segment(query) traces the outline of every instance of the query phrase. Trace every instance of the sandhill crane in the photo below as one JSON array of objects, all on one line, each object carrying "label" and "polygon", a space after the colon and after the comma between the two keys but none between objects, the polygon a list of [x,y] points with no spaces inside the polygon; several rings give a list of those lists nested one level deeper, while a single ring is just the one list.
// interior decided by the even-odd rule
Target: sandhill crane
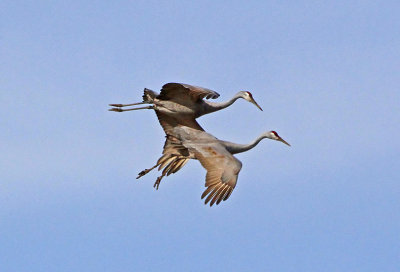
[{"label": "sandhill crane", "polygon": [[154,167],[145,170],[140,173],[138,178],[144,175],[159,165],[159,170],[163,169],[162,174],[157,180],[154,186],[157,190],[163,176],[177,172],[190,159],[197,159],[207,171],[205,185],[207,188],[203,193],[201,197],[202,199],[206,197],[205,204],[209,202],[211,207],[215,202],[217,205],[223,200],[227,200],[236,186],[237,178],[242,166],[241,162],[232,155],[247,151],[256,146],[262,139],[266,138],[278,141],[290,146],[290,144],[285,141],[274,131],[265,132],[249,144],[238,144],[226,141],[219,140],[207,132],[183,126],[176,126],[173,130],[173,136],[168,135],[167,138],[171,138],[168,145],[165,145],[163,155]]},{"label": "sandhill crane", "polygon": [[[172,129],[177,126],[186,126],[203,131],[203,128],[199,125],[195,119],[203,115],[223,109],[233,104],[237,99],[241,98],[253,104],[261,110],[263,109],[257,103],[250,92],[244,91],[240,91],[228,101],[220,103],[215,103],[203,100],[211,98],[215,99],[219,97],[218,93],[209,89],[180,83],[168,83],[162,86],[160,94],[146,88],[144,89],[143,102],[128,104],[109,104],[115,108],[108,109],[111,111],[120,112],[145,109],[154,109],[161,125],[167,135],[171,135],[166,140],[164,147],[164,152],[170,148],[173,137]],[[175,155],[174,162],[168,166],[174,166],[174,169],[183,167],[186,163],[188,159],[184,155],[188,154],[182,154],[178,159]],[[122,109],[124,107],[140,105],[142,104],[150,104],[150,106]],[[157,165],[152,168],[144,170],[140,172],[138,178],[155,168]],[[165,155],[158,162],[165,166]],[[171,163],[171,159],[166,161]]]},{"label": "sandhill crane", "polygon": [[[143,102],[128,104],[109,104],[115,108],[108,109],[111,111],[120,112],[144,109],[154,109],[161,125],[167,135],[171,133],[171,128],[178,126],[186,126],[200,130],[204,129],[199,125],[195,119],[203,115],[223,109],[233,104],[237,99],[242,98],[258,107],[262,112],[262,108],[257,103],[250,92],[246,91],[240,91],[231,99],[225,102],[219,103],[215,103],[203,100],[211,98],[214,99],[219,97],[218,93],[209,89],[180,83],[166,83],[162,88],[159,95],[151,90],[144,88]],[[149,106],[134,108],[122,109],[123,107],[139,105],[142,104],[151,104]],[[166,140],[165,145],[169,144]]]},{"label": "sandhill crane", "polygon": [[[162,86],[160,94],[158,94],[148,89],[144,89],[143,102],[128,104],[110,104],[110,106],[116,107],[109,110],[119,112],[143,109],[154,109],[158,111],[180,120],[190,119],[194,119],[206,114],[220,110],[221,110],[233,104],[237,99],[242,98],[253,104],[261,110],[262,109],[256,102],[250,92],[246,91],[241,91],[228,101],[219,103],[215,103],[203,100],[204,98],[208,99],[210,98],[215,99],[219,97],[218,93],[209,89],[180,83],[168,83]],[[148,106],[136,108],[123,109],[123,107],[139,105],[142,104],[152,104]]]},{"label": "sandhill crane", "polygon": [[[210,205],[217,204],[222,200],[226,200],[230,195],[236,183],[237,176],[241,168],[241,163],[232,154],[243,152],[252,148],[256,145],[264,138],[269,138],[288,144],[273,131],[263,134],[252,143],[248,145],[240,145],[224,141],[219,141],[218,139],[204,131],[195,119],[200,116],[223,109],[233,104],[238,98],[242,98],[252,103],[262,110],[260,106],[256,103],[250,92],[241,91],[228,101],[221,103],[214,103],[203,100],[205,98],[218,98],[219,94],[211,90],[186,84],[174,83],[169,83],[164,85],[159,95],[148,89],[144,89],[143,102],[130,104],[110,104],[110,106],[117,107],[109,110],[119,112],[144,109],[154,109],[161,125],[166,133],[167,137],[164,147],[162,156],[154,167],[142,171],[137,178],[139,178],[158,166],[159,170],[163,168],[162,174],[153,186],[158,189],[161,179],[166,175],[174,173],[183,167],[189,159],[198,159],[210,174],[211,182],[207,182],[209,176],[207,173],[206,182],[207,189],[203,194],[202,198],[209,194],[206,200],[206,204],[212,199]],[[219,183],[215,183],[211,181],[217,182],[217,175],[221,170],[228,171],[234,168],[236,174],[232,176],[232,181],[228,184],[226,179],[225,172],[220,172]],[[148,106],[136,108],[122,109],[123,107],[139,105],[142,104],[152,104]],[[206,155],[205,147],[210,154]],[[234,166],[240,164],[240,168]]]}]

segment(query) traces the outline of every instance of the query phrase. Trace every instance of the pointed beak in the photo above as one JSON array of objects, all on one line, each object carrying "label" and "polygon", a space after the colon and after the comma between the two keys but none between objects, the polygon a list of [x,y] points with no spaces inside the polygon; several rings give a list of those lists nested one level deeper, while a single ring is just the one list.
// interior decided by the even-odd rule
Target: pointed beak
[{"label": "pointed beak", "polygon": [[254,99],[251,99],[250,102],[252,103],[258,108],[262,111],[263,111],[261,107],[260,107]]},{"label": "pointed beak", "polygon": [[291,145],[280,137],[279,137],[278,141],[280,141],[285,144],[289,146],[291,146]]}]

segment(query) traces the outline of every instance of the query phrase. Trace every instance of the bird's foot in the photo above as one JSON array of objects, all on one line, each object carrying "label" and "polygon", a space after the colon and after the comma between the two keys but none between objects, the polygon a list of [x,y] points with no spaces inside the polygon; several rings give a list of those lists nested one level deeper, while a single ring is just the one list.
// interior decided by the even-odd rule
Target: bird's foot
[{"label": "bird's foot", "polygon": [[120,108],[110,108],[109,111],[121,112],[124,111]]},{"label": "bird's foot", "polygon": [[116,107],[122,107],[125,105],[121,104],[109,104],[109,106]]},{"label": "bird's foot", "polygon": [[162,177],[161,175],[160,178],[159,176],[153,186],[156,190],[158,190]]},{"label": "bird's foot", "polygon": [[142,170],[139,174],[138,172],[138,176],[135,178],[138,179],[145,175],[152,170],[150,169],[144,169],[146,170]]}]

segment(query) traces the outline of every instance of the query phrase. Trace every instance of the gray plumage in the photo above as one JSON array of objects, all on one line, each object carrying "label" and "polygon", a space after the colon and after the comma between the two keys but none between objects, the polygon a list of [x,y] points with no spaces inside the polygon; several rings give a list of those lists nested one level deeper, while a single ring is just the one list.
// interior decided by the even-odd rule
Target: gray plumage
[{"label": "gray plumage", "polygon": [[[151,90],[145,88],[142,102],[129,104],[109,104],[114,107],[109,110],[119,112],[143,109],[153,109],[157,111],[180,120],[193,120],[203,115],[211,113],[228,107],[234,103],[237,99],[241,98],[253,104],[262,110],[253,98],[251,93],[246,91],[240,91],[228,101],[217,103],[207,101],[203,99],[217,99],[220,95],[216,92],[206,88],[179,83],[166,83],[162,88],[159,95]],[[125,107],[139,105],[141,104],[150,104],[151,106],[123,109]]]},{"label": "gray plumage", "polygon": [[[287,143],[273,131],[264,134],[248,145],[241,145],[225,141],[221,141],[210,134],[205,132],[195,119],[203,115],[223,109],[233,104],[237,99],[242,98],[252,103],[262,110],[253,98],[250,92],[243,91],[239,92],[230,100],[220,103],[215,103],[203,100],[210,98],[214,99],[219,97],[218,93],[209,89],[180,83],[167,83],[162,88],[159,95],[150,89],[144,89],[143,102],[130,104],[110,104],[112,111],[120,112],[144,109],[154,109],[161,125],[166,134],[166,139],[163,150],[163,154],[152,168],[141,171],[137,178],[141,177],[157,167],[162,173],[155,182],[154,187],[158,189],[162,178],[178,171],[191,159],[197,159],[207,171],[206,180],[206,189],[201,198],[207,197],[204,203],[218,204],[223,200],[228,199],[236,185],[237,177],[242,165],[232,154],[243,152],[254,147],[264,138],[269,138]],[[142,104],[150,104],[150,106],[136,108],[122,109],[123,107],[139,105]]]},{"label": "gray plumage", "polygon": [[169,142],[171,146],[164,146],[163,155],[154,167],[144,170],[139,174],[138,178],[146,174],[158,166],[158,170],[162,170],[162,175],[156,179],[154,186],[158,190],[162,178],[176,172],[183,167],[189,159],[194,159],[199,160],[202,166],[207,170],[205,186],[207,187],[202,195],[202,199],[206,197],[205,204],[209,202],[211,207],[215,202],[217,204],[228,199],[236,185],[237,180],[242,164],[233,154],[244,152],[253,148],[264,138],[280,141],[288,145],[275,131],[271,131],[263,133],[259,137],[249,144],[238,144],[218,139],[206,132],[183,126],[177,126],[172,130],[173,136],[166,136],[175,138]]}]

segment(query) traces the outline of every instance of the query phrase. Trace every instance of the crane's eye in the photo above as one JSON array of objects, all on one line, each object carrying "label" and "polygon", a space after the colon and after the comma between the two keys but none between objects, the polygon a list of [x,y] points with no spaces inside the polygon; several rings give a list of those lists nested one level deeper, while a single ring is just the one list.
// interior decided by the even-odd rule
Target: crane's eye
[{"label": "crane's eye", "polygon": [[253,97],[251,93],[248,91],[247,90],[247,94],[252,98]]},{"label": "crane's eye", "polygon": [[279,137],[276,131],[271,131],[272,134],[274,134],[274,136]]}]

